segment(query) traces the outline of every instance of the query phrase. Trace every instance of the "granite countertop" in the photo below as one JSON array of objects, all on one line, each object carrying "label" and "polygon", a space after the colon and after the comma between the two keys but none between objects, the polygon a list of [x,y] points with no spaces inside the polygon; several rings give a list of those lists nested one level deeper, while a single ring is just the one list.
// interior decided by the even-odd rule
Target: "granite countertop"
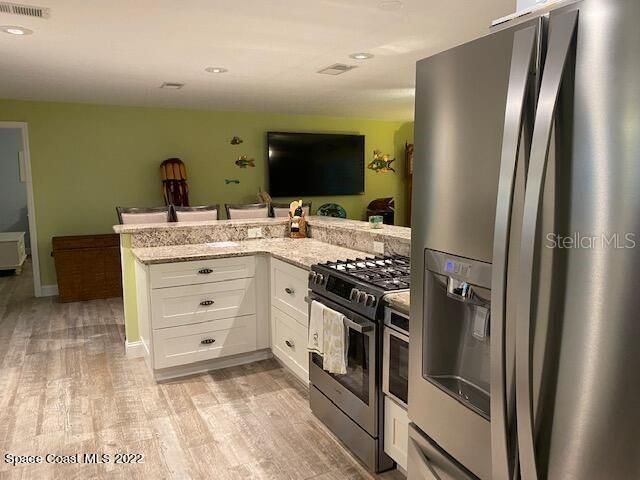
[{"label": "granite countertop", "polygon": [[188,230],[199,229],[210,226],[222,226],[226,225],[233,226],[254,226],[277,225],[284,225],[288,222],[288,218],[265,218],[261,219],[248,219],[222,220],[190,222],[177,222],[161,223],[113,225],[113,231],[118,234],[129,234],[143,232],[155,231]]},{"label": "granite countertop", "polygon": [[148,264],[167,263],[259,254],[269,254],[276,258],[299,267],[309,270],[312,265],[325,262],[358,257],[362,258],[373,256],[362,252],[333,245],[309,238],[300,239],[280,238],[248,240],[233,242],[233,245],[224,245],[230,242],[219,242],[208,244],[198,244],[139,248],[133,248],[132,253],[141,263]]},{"label": "granite countertop", "polygon": [[410,292],[406,291],[408,292],[391,293],[384,296],[384,300],[389,304],[389,306],[399,311],[408,315],[410,312]]},{"label": "granite countertop", "polygon": [[[205,227],[218,226],[255,226],[284,225],[288,223],[288,218],[266,218],[260,219],[219,220],[204,222],[176,222],[149,224],[130,224],[113,226],[113,232],[120,234],[127,234],[154,231],[191,230]],[[347,230],[398,238],[410,240],[411,236],[411,228],[384,224],[381,228],[375,229],[371,228],[368,222],[362,221],[320,216],[308,216],[307,221],[310,226],[314,226]]]},{"label": "granite countertop", "polygon": [[384,235],[383,236],[409,240],[411,239],[411,228],[392,225],[384,225],[380,228],[375,229],[370,226],[369,222],[356,220],[319,216],[310,216],[307,220],[310,227],[316,226],[330,228],[338,228],[344,230],[348,230],[370,234]]}]

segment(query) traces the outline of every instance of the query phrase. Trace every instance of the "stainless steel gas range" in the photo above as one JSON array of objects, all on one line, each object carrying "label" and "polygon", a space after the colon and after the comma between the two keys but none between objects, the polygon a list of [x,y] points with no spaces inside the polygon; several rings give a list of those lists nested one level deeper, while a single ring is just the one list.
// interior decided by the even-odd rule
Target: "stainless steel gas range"
[{"label": "stainless steel gas range", "polygon": [[314,353],[310,354],[310,402],[313,413],[372,471],[379,472],[392,468],[394,463],[384,452],[383,429],[382,372],[382,339],[384,308],[383,299],[385,294],[409,289],[410,266],[408,257],[390,256],[351,260],[314,265],[309,275],[310,301],[315,300],[344,315],[348,338],[347,373],[343,375],[331,374],[324,370],[322,357]]}]

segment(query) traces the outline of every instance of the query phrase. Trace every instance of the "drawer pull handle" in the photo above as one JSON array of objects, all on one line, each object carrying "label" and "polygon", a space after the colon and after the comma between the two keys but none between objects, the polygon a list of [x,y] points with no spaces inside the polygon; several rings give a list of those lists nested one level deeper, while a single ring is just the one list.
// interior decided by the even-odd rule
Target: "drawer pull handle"
[{"label": "drawer pull handle", "polygon": [[293,348],[295,347],[295,343],[293,341],[287,340],[286,339],[285,343],[289,348]]},{"label": "drawer pull handle", "polygon": [[215,341],[215,339],[209,338],[205,339],[204,338],[201,342],[201,344],[206,345],[213,344]]},{"label": "drawer pull handle", "polygon": [[209,274],[213,273],[213,270],[209,268],[205,268],[198,270],[198,273],[201,274]]},{"label": "drawer pull handle", "polygon": [[295,290],[291,288],[287,287],[284,289],[287,294],[292,295],[295,293]]},{"label": "drawer pull handle", "polygon": [[214,304],[214,301],[212,300],[203,300],[205,301],[201,301],[200,304],[202,306],[209,306]]}]

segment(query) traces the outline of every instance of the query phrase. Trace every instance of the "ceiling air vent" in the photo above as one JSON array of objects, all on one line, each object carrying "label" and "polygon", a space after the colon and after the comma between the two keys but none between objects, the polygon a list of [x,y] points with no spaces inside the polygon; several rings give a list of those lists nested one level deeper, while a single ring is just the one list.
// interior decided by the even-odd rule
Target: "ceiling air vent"
[{"label": "ceiling air vent", "polygon": [[0,13],[12,14],[17,15],[33,17],[40,18],[50,18],[50,9],[46,8],[29,5],[12,3],[6,2],[0,2]]},{"label": "ceiling air vent", "polygon": [[160,87],[160,88],[167,89],[171,89],[178,90],[184,87],[185,83],[169,82],[164,82]]},{"label": "ceiling air vent", "polygon": [[318,71],[317,73],[329,75],[339,75],[349,71],[357,67],[344,64],[337,63],[337,64],[332,65]]}]

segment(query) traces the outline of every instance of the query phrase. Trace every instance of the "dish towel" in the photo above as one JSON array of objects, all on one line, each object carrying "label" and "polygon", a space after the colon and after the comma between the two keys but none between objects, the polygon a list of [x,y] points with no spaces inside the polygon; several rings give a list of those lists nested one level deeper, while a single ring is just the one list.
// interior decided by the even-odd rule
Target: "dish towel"
[{"label": "dish towel", "polygon": [[326,308],[323,304],[313,300],[311,304],[311,308],[309,324],[308,343],[308,350],[313,353],[316,353],[323,357],[324,353],[324,312]]},{"label": "dish towel", "polygon": [[347,330],[344,324],[345,316],[329,308],[325,307],[323,316],[324,320],[323,345],[323,369],[332,374],[347,374],[347,359],[348,341],[346,336]]}]

